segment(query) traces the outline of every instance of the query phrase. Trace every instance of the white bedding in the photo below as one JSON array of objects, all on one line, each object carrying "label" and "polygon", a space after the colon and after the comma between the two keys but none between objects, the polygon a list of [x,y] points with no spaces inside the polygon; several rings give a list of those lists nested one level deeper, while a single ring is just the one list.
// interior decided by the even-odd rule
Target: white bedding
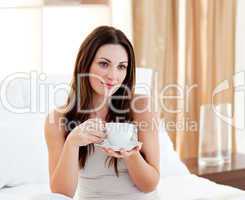
[{"label": "white bedding", "polygon": [[38,194],[44,193],[48,193],[50,192],[49,187],[47,184],[24,184],[26,185],[16,186],[17,187],[4,188],[0,189],[0,200],[27,200],[32,196]]},{"label": "white bedding", "polygon": [[218,184],[203,178],[198,177],[194,175],[185,175],[181,176],[177,176],[167,177],[161,180],[159,185],[159,189],[160,195],[162,200],[245,200],[245,191],[240,190],[235,188]]},{"label": "white bedding", "polygon": [[[171,176],[166,178],[162,178],[159,185],[159,192],[161,196],[161,200],[245,200],[245,191],[230,187],[222,185],[217,184],[206,179],[198,177],[194,175],[185,175],[181,176]],[[48,185],[42,184],[29,184],[11,188],[5,188],[0,190],[0,200],[29,200],[33,195],[49,193]],[[54,195],[52,199],[41,199],[44,200],[64,200],[58,195]]]}]

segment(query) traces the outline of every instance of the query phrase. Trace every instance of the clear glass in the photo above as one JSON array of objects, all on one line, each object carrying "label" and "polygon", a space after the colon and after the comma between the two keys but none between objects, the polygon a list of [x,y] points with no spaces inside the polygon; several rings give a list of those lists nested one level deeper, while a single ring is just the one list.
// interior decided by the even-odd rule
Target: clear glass
[{"label": "clear glass", "polygon": [[232,150],[231,143],[232,140],[231,135],[231,125],[224,120],[231,116],[231,104],[219,104],[215,106],[210,104],[206,104],[201,106],[200,111],[200,115],[199,138],[199,146],[198,150],[199,164],[200,165],[212,166],[221,165],[225,162],[229,162],[231,158],[231,154]]},{"label": "clear glass", "polygon": [[217,124],[217,131],[221,133],[221,141],[222,155],[225,163],[229,163],[231,161],[232,149],[232,108],[231,104],[227,103],[228,104],[220,104],[216,106],[215,105],[216,111],[216,116],[218,115],[218,117],[216,117]]}]

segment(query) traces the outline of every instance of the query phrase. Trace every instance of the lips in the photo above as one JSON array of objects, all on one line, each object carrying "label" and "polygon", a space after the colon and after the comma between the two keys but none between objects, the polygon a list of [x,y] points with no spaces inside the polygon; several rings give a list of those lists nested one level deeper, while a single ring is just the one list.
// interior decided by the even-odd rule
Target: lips
[{"label": "lips", "polygon": [[108,89],[109,87],[109,89],[113,87],[115,85],[106,83],[104,84]]},{"label": "lips", "polygon": [[103,85],[110,89],[111,88],[115,86],[115,84],[105,83],[101,82]]},{"label": "lips", "polygon": [[109,86],[110,87],[115,86],[112,84],[106,83],[105,85]]}]

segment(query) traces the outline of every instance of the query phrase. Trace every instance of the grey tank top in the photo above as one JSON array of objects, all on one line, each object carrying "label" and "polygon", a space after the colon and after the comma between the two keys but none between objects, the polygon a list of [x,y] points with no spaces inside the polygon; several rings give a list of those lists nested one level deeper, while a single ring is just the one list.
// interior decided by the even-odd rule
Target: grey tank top
[{"label": "grey tank top", "polygon": [[105,160],[107,155],[98,148],[100,147],[95,146],[95,150],[87,159],[85,166],[85,168],[80,170],[78,186],[78,192],[79,200],[156,200],[160,199],[157,190],[149,193],[144,193],[139,190],[132,181],[129,176],[128,171],[124,162],[123,159],[118,159],[118,165],[119,177],[116,176],[113,165],[108,168],[108,161],[105,165]]}]

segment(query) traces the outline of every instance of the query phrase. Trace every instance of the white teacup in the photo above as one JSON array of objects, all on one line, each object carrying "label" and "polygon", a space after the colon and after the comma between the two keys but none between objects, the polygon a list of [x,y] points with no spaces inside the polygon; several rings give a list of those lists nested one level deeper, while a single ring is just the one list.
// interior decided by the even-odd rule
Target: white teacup
[{"label": "white teacup", "polygon": [[133,137],[133,135],[136,131],[136,127],[134,124],[128,123],[110,122],[108,123],[106,123],[105,128],[106,126],[107,137],[110,144],[116,146],[121,147],[125,147],[130,142]]}]

